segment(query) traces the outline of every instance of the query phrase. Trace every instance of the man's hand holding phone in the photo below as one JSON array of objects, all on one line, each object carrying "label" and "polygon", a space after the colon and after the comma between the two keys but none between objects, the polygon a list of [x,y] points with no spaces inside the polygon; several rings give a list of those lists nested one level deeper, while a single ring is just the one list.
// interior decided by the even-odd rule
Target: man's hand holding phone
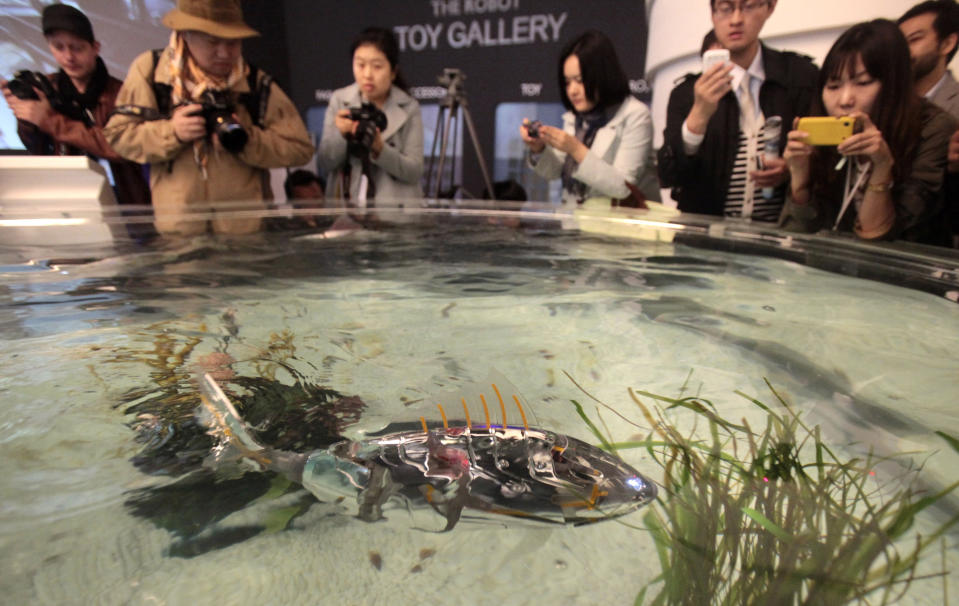
[{"label": "man's hand holding phone", "polygon": [[692,132],[698,134],[705,133],[707,124],[717,109],[720,99],[731,90],[732,78],[730,74],[735,65],[729,62],[729,51],[725,49],[716,49],[705,52],[703,61],[704,69],[694,86],[694,102],[686,121],[687,128]]}]

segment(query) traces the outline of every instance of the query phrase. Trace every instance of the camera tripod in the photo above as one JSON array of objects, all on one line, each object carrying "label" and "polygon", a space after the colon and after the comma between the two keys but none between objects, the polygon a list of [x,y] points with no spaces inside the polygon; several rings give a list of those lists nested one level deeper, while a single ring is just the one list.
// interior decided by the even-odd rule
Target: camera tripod
[{"label": "camera tripod", "polygon": [[[493,188],[490,176],[469,109],[463,84],[466,77],[460,69],[446,68],[437,81],[447,87],[447,93],[440,102],[430,159],[427,170],[426,193],[427,197],[435,198],[446,197],[452,198],[458,189],[469,194],[461,184],[455,184],[455,167],[454,161],[459,135],[460,113],[465,121],[468,135],[472,143],[487,190],[492,196]],[[443,171],[446,163],[448,148],[450,157],[449,186],[447,190],[442,190]],[[433,169],[437,159],[436,148],[438,143],[441,144],[437,170],[434,177]],[[449,148],[450,132],[455,120],[452,149]]]}]

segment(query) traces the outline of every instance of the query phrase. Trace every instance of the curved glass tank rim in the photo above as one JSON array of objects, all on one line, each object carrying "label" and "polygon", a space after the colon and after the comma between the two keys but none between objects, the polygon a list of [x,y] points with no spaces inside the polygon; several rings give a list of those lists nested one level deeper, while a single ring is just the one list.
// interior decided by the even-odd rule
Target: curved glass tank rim
[{"label": "curved glass tank rim", "polygon": [[[538,222],[551,229],[575,230],[645,240],[682,243],[694,247],[777,258],[836,273],[874,280],[931,293],[959,302],[959,250],[900,241],[882,242],[861,241],[850,234],[824,231],[813,234],[786,232],[771,224],[740,219],[682,213],[657,205],[653,211],[611,207],[608,201],[589,201],[577,210],[546,203],[435,199],[431,200],[392,201],[391,206],[375,209],[377,216],[384,221],[410,222],[516,220]],[[74,263],[116,254],[117,250],[108,243],[85,245],[59,245],[47,242],[17,246],[3,245],[11,239],[3,236],[23,227],[57,227],[68,231],[95,224],[107,225],[121,253],[132,245],[125,231],[125,225],[152,223],[151,207],[131,206],[105,208],[101,214],[72,208],[68,204],[53,211],[36,208],[0,216],[0,263],[48,265],[53,250],[61,263]],[[348,214],[343,208],[286,208],[265,210],[240,201],[225,203],[215,212],[184,213],[184,219],[209,220],[215,216],[270,219],[313,216],[336,217]]]}]

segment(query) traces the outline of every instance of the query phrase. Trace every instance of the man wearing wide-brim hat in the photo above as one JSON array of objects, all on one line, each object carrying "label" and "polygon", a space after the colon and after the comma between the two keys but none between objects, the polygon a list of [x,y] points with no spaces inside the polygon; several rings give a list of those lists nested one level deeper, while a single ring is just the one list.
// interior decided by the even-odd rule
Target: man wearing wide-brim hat
[{"label": "man wearing wide-brim hat", "polygon": [[[260,35],[244,23],[239,0],[178,0],[176,8],[165,15],[162,22],[173,30],[168,46],[159,53],[145,52],[134,61],[116,101],[123,109],[107,124],[106,137],[124,158],[151,163],[151,186],[157,229],[163,234],[198,235],[210,229],[218,233],[248,233],[259,229],[261,219],[248,211],[266,208],[271,198],[268,169],[306,164],[315,151],[301,118],[287,95],[265,74],[247,64],[241,56],[241,39]],[[209,132],[203,102],[227,98],[235,118],[247,133],[246,143],[225,145],[219,134]]]}]

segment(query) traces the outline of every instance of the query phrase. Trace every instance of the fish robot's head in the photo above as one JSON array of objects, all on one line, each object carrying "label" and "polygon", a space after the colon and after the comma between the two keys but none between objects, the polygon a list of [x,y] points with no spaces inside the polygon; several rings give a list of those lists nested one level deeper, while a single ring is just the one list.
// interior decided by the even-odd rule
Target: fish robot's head
[{"label": "fish robot's head", "polygon": [[653,483],[620,459],[601,449],[566,435],[543,432],[541,437],[531,439],[529,443],[529,469],[531,479],[551,485],[556,491],[554,501],[562,510],[566,523],[584,524],[625,515],[654,500],[658,491]]}]

